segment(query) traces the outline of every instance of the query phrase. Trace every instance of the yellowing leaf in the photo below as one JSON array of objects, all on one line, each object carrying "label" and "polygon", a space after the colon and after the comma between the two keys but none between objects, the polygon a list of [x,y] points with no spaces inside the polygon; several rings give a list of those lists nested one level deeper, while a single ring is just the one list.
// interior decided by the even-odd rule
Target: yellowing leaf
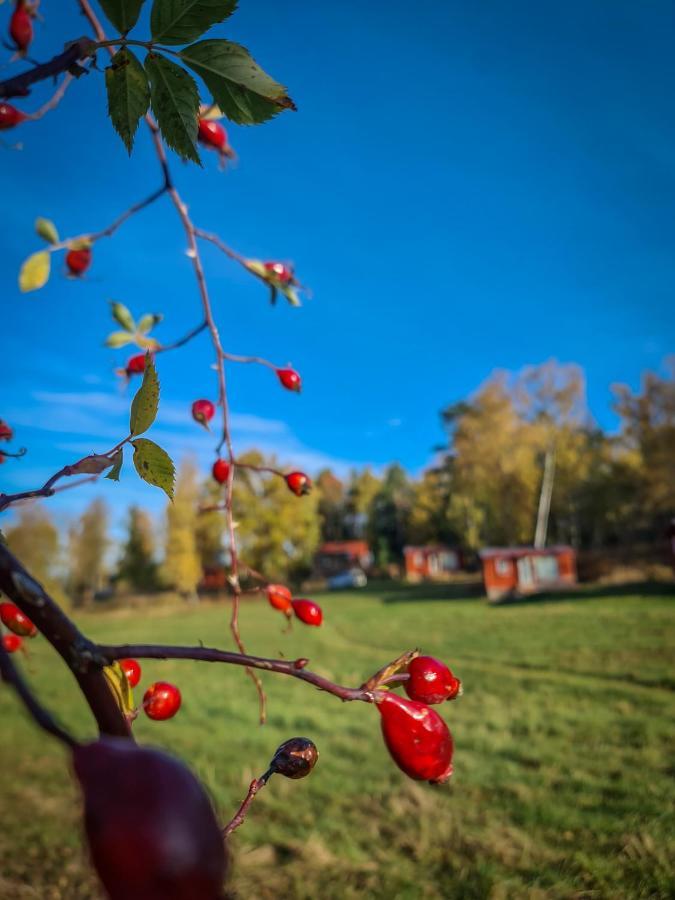
[{"label": "yellowing leaf", "polygon": [[133,441],[134,450],[133,463],[140,477],[148,483],[161,488],[166,494],[173,501],[175,470],[174,464],[168,454],[160,447],[150,440],[144,438],[140,438]]},{"label": "yellowing leaf", "polygon": [[135,341],[134,335],[124,331],[119,331],[111,333],[106,339],[105,345],[114,349],[117,349]]},{"label": "yellowing leaf", "polygon": [[108,682],[108,684],[125,716],[131,717],[134,711],[133,697],[131,688],[124,672],[119,663],[116,661],[111,665],[103,668],[103,672]]},{"label": "yellowing leaf", "polygon": [[120,474],[123,462],[123,449],[121,448],[115,455],[113,458],[113,464],[111,470],[104,478],[115,481],[119,481]]},{"label": "yellowing leaf", "polygon": [[130,432],[133,436],[142,434],[150,428],[156,418],[159,402],[160,385],[154,363],[150,355],[146,354],[145,366],[142,383],[132,402],[130,418]]},{"label": "yellowing leaf", "polygon": [[71,474],[99,474],[111,467],[113,463],[108,457],[101,455],[91,455],[82,459],[71,467]]},{"label": "yellowing leaf", "polygon": [[24,293],[34,291],[43,287],[49,279],[51,264],[51,254],[47,251],[41,251],[30,256],[22,265],[19,275],[19,289]]},{"label": "yellowing leaf", "polygon": [[156,339],[148,337],[137,333],[135,337],[135,341],[138,346],[143,349],[156,350],[160,345]]},{"label": "yellowing leaf", "polygon": [[58,232],[54,224],[51,220],[40,217],[35,220],[35,230],[38,235],[51,244],[56,244],[59,240]]}]

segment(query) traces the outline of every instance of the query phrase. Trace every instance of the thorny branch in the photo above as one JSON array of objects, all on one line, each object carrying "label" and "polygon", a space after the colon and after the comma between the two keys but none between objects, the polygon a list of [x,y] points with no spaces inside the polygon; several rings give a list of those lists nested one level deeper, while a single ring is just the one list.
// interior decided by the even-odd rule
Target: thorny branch
[{"label": "thorny branch", "polygon": [[0,98],[22,97],[29,95],[31,85],[66,72],[74,70],[80,75],[87,71],[80,66],[79,62],[91,56],[96,46],[95,42],[90,38],[85,36],[72,41],[66,46],[65,50],[48,61],[24,72],[0,82]]}]

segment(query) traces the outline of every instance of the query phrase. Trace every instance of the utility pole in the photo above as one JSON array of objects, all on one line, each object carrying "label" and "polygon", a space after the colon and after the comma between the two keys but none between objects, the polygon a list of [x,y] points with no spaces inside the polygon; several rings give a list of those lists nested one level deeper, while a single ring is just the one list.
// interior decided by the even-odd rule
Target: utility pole
[{"label": "utility pole", "polygon": [[534,542],[534,548],[543,548],[546,544],[547,533],[551,502],[555,471],[555,449],[551,446],[546,452],[545,456],[544,467],[537,518]]}]

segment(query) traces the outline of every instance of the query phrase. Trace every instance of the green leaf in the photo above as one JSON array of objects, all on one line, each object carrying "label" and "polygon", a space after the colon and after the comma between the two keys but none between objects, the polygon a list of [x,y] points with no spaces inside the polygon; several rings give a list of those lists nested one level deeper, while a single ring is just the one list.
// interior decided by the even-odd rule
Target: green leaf
[{"label": "green leaf", "polygon": [[56,244],[59,240],[59,236],[56,228],[54,224],[51,220],[40,217],[35,220],[35,230],[37,234],[50,244]]},{"label": "green leaf", "polygon": [[122,303],[115,301],[110,301],[111,307],[111,313],[116,322],[127,331],[132,332],[136,330],[136,325],[132,315],[128,308]]},{"label": "green leaf", "polygon": [[150,90],[146,73],[138,59],[127,47],[123,47],[114,55],[110,67],[106,68],[105,75],[108,103],[108,110],[113,126],[122,139],[130,155],[140,119],[148,110],[150,99]]},{"label": "green leaf", "polygon": [[99,0],[101,6],[105,14],[109,20],[121,34],[126,34],[137,22],[140,12],[144,0]]},{"label": "green leaf", "polygon": [[135,334],[124,331],[117,331],[111,333],[106,339],[105,346],[115,349],[118,349],[127,345],[135,342]]},{"label": "green leaf", "polygon": [[206,40],[191,45],[180,51],[179,55],[186,65],[198,74],[204,81],[224,115],[236,123],[245,125],[262,123],[286,108],[295,109],[294,103],[288,96],[284,87],[276,82],[258,66],[244,47],[226,40]]},{"label": "green leaf", "polygon": [[22,265],[19,275],[19,285],[20,291],[24,293],[34,291],[43,287],[49,279],[51,264],[51,254],[47,251],[40,251],[30,256]]},{"label": "green leaf", "polygon": [[148,333],[152,328],[163,320],[163,314],[146,314],[141,317],[136,330],[143,335]]},{"label": "green leaf", "polygon": [[113,458],[112,463],[112,467],[109,473],[105,477],[105,478],[118,482],[123,462],[123,448],[119,449]]},{"label": "green leaf", "polygon": [[191,76],[183,69],[156,53],[149,53],[145,61],[145,67],[151,83],[151,105],[164,139],[181,157],[201,164],[196,147],[198,124],[199,98],[197,86]]},{"label": "green leaf", "polygon": [[130,417],[130,432],[133,436],[145,433],[154,422],[158,411],[160,386],[153,359],[148,352],[146,357],[143,381],[132,402]]},{"label": "green leaf", "polygon": [[165,45],[187,44],[195,40],[213,25],[223,21],[233,13],[237,5],[237,0],[154,0],[151,15],[151,33],[154,41]]},{"label": "green leaf", "polygon": [[103,673],[107,680],[109,687],[114,695],[119,706],[125,716],[129,717],[133,716],[134,706],[132,690],[127,678],[119,662],[115,661],[109,666],[103,667]]},{"label": "green leaf", "polygon": [[173,500],[175,469],[172,460],[164,450],[153,442],[143,437],[133,441],[134,451],[133,461],[137,472],[142,479],[148,483],[161,488],[166,493],[170,500]]}]

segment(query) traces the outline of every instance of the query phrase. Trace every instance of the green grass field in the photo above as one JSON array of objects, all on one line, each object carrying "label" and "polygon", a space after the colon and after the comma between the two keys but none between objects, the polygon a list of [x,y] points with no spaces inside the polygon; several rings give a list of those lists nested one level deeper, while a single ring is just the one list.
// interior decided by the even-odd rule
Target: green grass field
[{"label": "green grass field", "polygon": [[[312,777],[300,782],[273,779],[257,799],[246,822],[231,840],[234,862],[231,890],[240,898],[462,898],[665,898],[675,896],[674,853],[675,594],[665,589],[638,589],[614,596],[587,592],[574,597],[491,608],[480,599],[453,598],[451,589],[387,586],[358,593],[322,596],[326,623],[321,629],[295,628],[292,636],[280,634],[281,619],[260,601],[245,604],[241,629],[252,653],[310,657],[312,669],[353,686],[400,652],[415,645],[446,660],[465,682],[465,696],[441,709],[455,737],[455,773],[451,785],[439,788],[409,781],[392,764],[381,741],[378,712],[367,704],[347,704],[283,676],[265,675],[269,699],[269,724],[259,728],[254,690],[240,668],[184,662],[146,662],[142,685],[159,677],[178,682],[185,706],[173,721],[153,724],[141,716],[134,729],[139,740],[168,747],[189,761],[211,792],[223,821],[231,818],[252,776],[261,773],[280,740],[298,734],[313,737],[322,755]],[[13,900],[100,897],[84,861],[79,838],[78,801],[60,747],[29,724],[11,692],[0,687],[0,897]],[[93,638],[228,646],[227,608],[206,603],[197,609],[85,614],[79,623]],[[91,734],[91,724],[70,678],[42,640],[31,645],[29,672],[44,701],[79,735]]]}]

